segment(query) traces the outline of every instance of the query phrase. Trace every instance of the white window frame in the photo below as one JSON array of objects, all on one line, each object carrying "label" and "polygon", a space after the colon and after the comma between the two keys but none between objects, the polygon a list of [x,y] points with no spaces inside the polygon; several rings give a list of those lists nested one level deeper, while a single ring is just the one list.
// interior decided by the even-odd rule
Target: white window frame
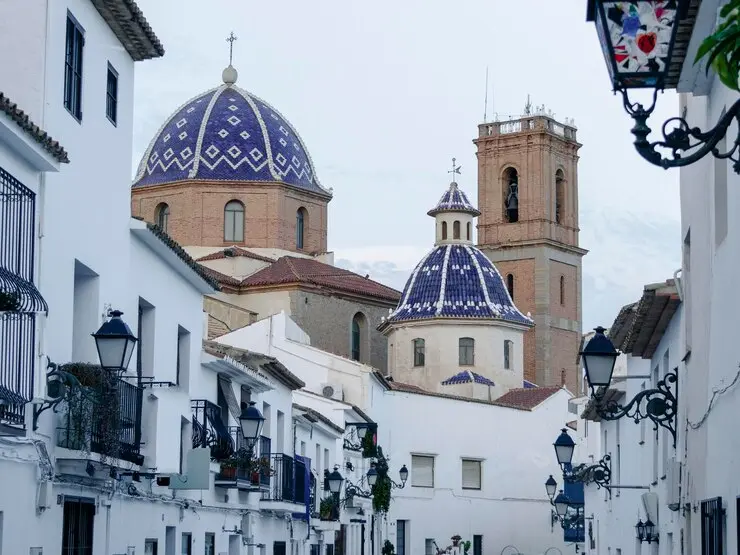
[{"label": "white window frame", "polygon": [[[482,460],[474,458],[466,457],[461,457],[461,486],[463,490],[467,490],[478,491],[482,490]],[[478,483],[477,487],[473,486],[466,486],[465,475],[465,469],[466,463],[473,463],[477,465],[478,477]]]},{"label": "white window frame", "polygon": [[[434,455],[424,454],[411,454],[411,487],[430,488],[435,488],[435,468],[436,458]],[[415,464],[415,461],[421,462],[421,460],[431,460],[431,481],[425,480],[424,471],[420,471],[418,464]]]}]

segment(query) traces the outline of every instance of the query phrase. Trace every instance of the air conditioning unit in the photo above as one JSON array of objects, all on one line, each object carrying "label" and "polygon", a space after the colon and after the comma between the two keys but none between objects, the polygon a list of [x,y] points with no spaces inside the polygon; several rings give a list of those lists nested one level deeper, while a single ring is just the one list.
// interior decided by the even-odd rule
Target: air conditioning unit
[{"label": "air conditioning unit", "polygon": [[680,507],[680,492],[681,464],[674,458],[667,459],[666,478],[666,503],[669,509],[673,511],[678,511]]},{"label": "air conditioning unit", "polygon": [[325,383],[321,385],[321,394],[325,397],[340,401],[343,401],[344,398],[342,385],[335,383]]}]

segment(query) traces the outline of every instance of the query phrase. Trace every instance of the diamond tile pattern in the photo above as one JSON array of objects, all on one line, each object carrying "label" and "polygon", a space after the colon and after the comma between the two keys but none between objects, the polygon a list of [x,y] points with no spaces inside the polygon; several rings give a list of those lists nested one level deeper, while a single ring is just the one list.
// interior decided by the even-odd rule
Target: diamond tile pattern
[{"label": "diamond tile pattern", "polygon": [[436,247],[416,266],[405,287],[398,307],[386,320],[392,322],[437,318],[476,318],[499,319],[527,325],[534,322],[518,310],[511,299],[502,278],[491,261],[477,248],[468,245],[450,244]]},{"label": "diamond tile pattern", "polygon": [[432,216],[440,212],[449,211],[467,212],[477,217],[480,213],[472,204],[465,193],[459,189],[456,182],[452,182],[447,190],[442,196],[435,207],[427,213]]},{"label": "diamond tile pattern", "polygon": [[476,383],[489,386],[495,386],[495,384],[492,380],[474,372],[468,370],[464,370],[441,382],[442,385],[454,385],[466,383]]},{"label": "diamond tile pattern", "polygon": [[[328,195],[329,191],[321,186],[317,179],[309,156],[296,131],[277,111],[264,101],[237,87],[224,85],[193,98],[170,117],[150,145],[141,161],[133,187],[138,187],[194,179],[233,181],[281,181],[298,187]],[[213,103],[206,121],[206,109]]]}]

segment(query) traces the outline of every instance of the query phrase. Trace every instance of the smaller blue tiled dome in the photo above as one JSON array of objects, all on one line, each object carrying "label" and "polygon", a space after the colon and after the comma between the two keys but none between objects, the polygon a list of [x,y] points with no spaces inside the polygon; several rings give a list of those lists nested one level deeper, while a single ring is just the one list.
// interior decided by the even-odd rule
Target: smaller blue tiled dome
[{"label": "smaller blue tiled dome", "polygon": [[450,185],[448,189],[442,196],[436,206],[427,213],[430,216],[434,216],[439,213],[452,211],[453,212],[462,212],[470,214],[477,218],[481,213],[470,202],[466,194],[458,188],[458,184],[453,181]]},{"label": "smaller blue tiled dome", "polygon": [[488,378],[470,370],[464,370],[441,382],[441,385],[455,385],[469,383],[475,383],[488,386],[495,386],[494,382]]},{"label": "smaller blue tiled dome", "polygon": [[512,301],[501,275],[491,261],[476,246],[461,244],[447,244],[435,247],[416,267],[407,282],[398,306],[386,319],[385,323],[441,318],[496,319],[529,326],[533,326],[533,320],[519,311]]}]

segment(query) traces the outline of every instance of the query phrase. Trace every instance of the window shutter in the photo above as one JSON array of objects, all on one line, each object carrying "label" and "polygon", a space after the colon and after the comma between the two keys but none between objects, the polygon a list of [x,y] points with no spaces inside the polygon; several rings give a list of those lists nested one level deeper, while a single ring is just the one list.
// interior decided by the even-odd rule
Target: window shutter
[{"label": "window shutter", "polygon": [[434,487],[434,457],[428,456],[424,456],[412,455],[412,486],[421,487]]},{"label": "window shutter", "polygon": [[462,459],[462,489],[481,489],[481,461],[475,460],[470,460]]}]

